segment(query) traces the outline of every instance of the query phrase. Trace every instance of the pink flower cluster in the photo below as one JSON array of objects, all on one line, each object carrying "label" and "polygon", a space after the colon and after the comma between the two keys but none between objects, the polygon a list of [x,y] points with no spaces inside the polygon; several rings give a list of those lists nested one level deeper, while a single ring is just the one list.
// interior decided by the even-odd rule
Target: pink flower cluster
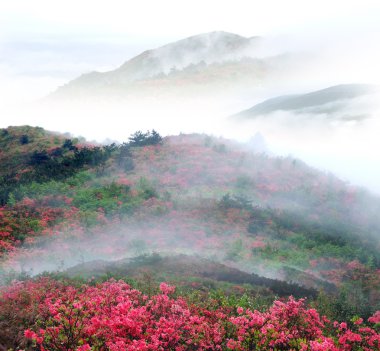
[{"label": "pink flower cluster", "polygon": [[[8,313],[13,313],[18,316],[7,317],[19,322],[26,320],[20,314],[33,311],[35,315],[24,329],[25,345],[32,345],[28,350],[71,351],[108,350],[112,351],[203,350],[279,350],[328,351],[379,350],[380,342],[379,325],[366,324],[359,317],[352,324],[332,322],[321,316],[315,309],[307,308],[303,299],[297,300],[290,298],[286,301],[276,301],[268,311],[262,312],[241,307],[207,307],[191,304],[182,297],[174,297],[175,287],[165,283],[160,283],[160,293],[152,296],[145,295],[122,281],[110,281],[94,286],[85,285],[78,287],[67,285],[46,278],[36,282],[19,283],[3,291],[0,296],[0,321],[3,316],[3,306],[21,306],[17,309],[8,309]],[[370,323],[378,323],[379,311],[369,319]]]},{"label": "pink flower cluster", "polygon": [[346,323],[332,323],[325,317],[321,317],[315,309],[305,309],[304,299],[296,300],[291,296],[287,302],[275,301],[272,307],[266,312],[237,309],[239,316],[230,318],[231,323],[236,326],[237,338],[228,340],[227,346],[234,350],[275,350],[328,351],[343,351],[360,350],[364,351],[379,350],[380,344],[380,335],[378,331],[369,327],[362,327],[363,320],[359,318],[354,323],[355,331],[348,328]]}]

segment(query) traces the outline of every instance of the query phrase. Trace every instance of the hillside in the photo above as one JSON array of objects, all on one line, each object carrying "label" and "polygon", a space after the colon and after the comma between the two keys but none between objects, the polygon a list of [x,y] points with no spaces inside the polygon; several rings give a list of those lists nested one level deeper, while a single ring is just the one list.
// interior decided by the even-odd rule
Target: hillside
[{"label": "hillside", "polygon": [[[344,322],[359,316],[367,319],[380,308],[380,246],[378,214],[380,209],[380,199],[363,190],[352,187],[335,177],[311,168],[298,159],[275,157],[249,151],[246,146],[229,140],[197,134],[162,137],[156,132],[137,132],[124,144],[94,145],[32,127],[12,127],[2,130],[0,162],[8,162],[7,168],[2,168],[0,220],[1,278],[4,285],[18,277],[27,281],[13,287],[4,287],[0,315],[13,313],[10,307],[21,296],[28,295],[24,310],[11,321],[23,320],[18,326],[6,324],[3,329],[32,328],[34,333],[40,333],[23,313],[53,298],[37,292],[49,285],[55,286],[53,296],[70,300],[70,291],[80,294],[72,301],[82,300],[81,289],[101,289],[109,284],[116,290],[121,283],[108,282],[111,277],[125,280],[151,297],[160,281],[174,283],[189,302],[203,294],[195,303],[198,307],[207,302],[214,306],[213,294],[220,294],[217,300],[236,307],[243,303],[268,309],[278,296],[309,297],[309,303],[331,318]],[[3,344],[18,347],[27,345],[24,336],[13,339],[3,336]],[[32,279],[27,276],[37,274],[41,277]]]},{"label": "hillside", "polygon": [[[237,249],[228,248],[226,255],[238,260],[248,257],[266,257],[276,265],[279,260],[284,265],[312,268],[309,261],[315,259],[325,266],[326,255],[332,256],[339,261],[330,264],[339,272],[342,264],[356,259],[363,263],[379,264],[379,240],[376,214],[380,204],[378,200],[361,190],[350,187],[335,177],[310,168],[297,159],[270,157],[245,151],[243,146],[221,139],[215,139],[201,135],[183,135],[175,137],[167,137],[162,144],[139,146],[131,146],[127,144],[106,146],[76,146],[62,138],[61,142],[73,150],[69,151],[61,146],[45,149],[41,145],[37,154],[25,154],[25,160],[17,164],[18,174],[11,166],[3,176],[3,186],[7,189],[2,198],[3,203],[18,206],[39,206],[53,202],[57,208],[79,211],[76,217],[67,219],[82,225],[84,221],[97,225],[96,217],[104,216],[104,225],[117,219],[110,231],[126,230],[123,217],[128,216],[127,222],[134,226],[133,232],[144,231],[146,249],[162,246],[165,250],[165,242],[170,243],[176,237],[176,249],[214,251],[216,235],[223,234],[223,240],[234,244]],[[111,234],[107,244],[122,251],[118,237]],[[160,238],[160,231],[165,232],[166,238]],[[61,198],[62,194],[68,198],[64,202]],[[220,242],[220,250],[227,244]],[[68,152],[61,155],[62,148]]]},{"label": "hillside", "polygon": [[[271,300],[276,296],[287,297],[290,295],[300,298],[307,297],[315,298],[317,294],[317,290],[310,288],[305,288],[293,283],[290,283],[279,280],[261,277],[253,273],[248,273],[232,267],[198,256],[189,256],[184,254],[168,256],[162,256],[155,253],[151,255],[142,255],[129,259],[125,259],[111,262],[103,261],[92,261],[72,267],[62,273],[63,277],[89,279],[87,278],[100,279],[109,276],[115,276],[130,280],[133,279],[138,280],[148,273],[158,282],[168,280],[176,283],[177,287],[189,288],[194,287],[200,290],[210,288],[222,288],[227,285],[231,290],[237,289],[239,285],[249,286],[256,294],[264,295]],[[333,286],[323,282],[319,282],[328,290],[334,290]]]},{"label": "hillside", "polygon": [[297,113],[324,114],[332,114],[340,111],[343,115],[349,111],[345,111],[349,105],[354,99],[378,93],[378,87],[372,85],[356,84],[347,84],[335,86],[305,94],[301,94],[280,96],[266,100],[254,106],[235,115],[237,117],[248,118],[252,118],[280,111],[287,111]]},{"label": "hillside", "polygon": [[34,151],[42,149],[46,150],[52,147],[60,145],[65,140],[64,136],[44,131],[42,128],[35,128],[27,126],[22,127],[11,127],[0,130],[1,138],[0,136],[1,162],[2,166],[0,170],[0,176],[12,173],[16,173],[24,167],[28,159]]}]

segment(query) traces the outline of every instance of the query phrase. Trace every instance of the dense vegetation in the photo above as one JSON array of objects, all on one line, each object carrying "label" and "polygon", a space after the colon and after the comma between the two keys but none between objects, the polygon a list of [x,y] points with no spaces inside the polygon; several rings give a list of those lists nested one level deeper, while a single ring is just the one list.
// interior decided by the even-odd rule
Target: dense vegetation
[{"label": "dense vegetation", "polygon": [[[156,131],[136,132],[124,144],[94,145],[78,139],[46,132],[42,128],[12,127],[0,131],[0,261],[0,278],[5,286],[14,278],[27,280],[3,288],[0,298],[0,348],[54,350],[152,350],[229,349],[370,350],[378,348],[378,315],[365,324],[380,308],[380,225],[377,218],[380,208],[380,200],[361,189],[351,187],[333,176],[310,168],[298,160],[253,153],[229,141],[201,135],[184,135],[162,138]],[[162,280],[174,283],[178,288],[175,297],[164,291],[158,293],[153,291]],[[96,268],[86,275],[86,261],[121,259],[137,257],[133,264],[96,262],[87,263]],[[153,277],[150,284],[138,284],[132,279],[149,275]],[[124,324],[131,314],[145,326]],[[174,330],[188,324],[182,333],[172,337],[168,326]],[[301,298],[307,296],[308,300],[276,300],[291,295]],[[291,319],[282,322],[277,316],[287,310]],[[73,271],[87,279],[80,282],[73,279]],[[47,278],[45,270],[61,270]],[[42,273],[40,278],[31,280],[27,275]],[[178,253],[194,258],[176,260]],[[129,283],[110,281],[111,277],[121,278]],[[109,302],[111,308],[100,307]],[[90,328],[98,328],[98,335]]]},{"label": "dense vegetation", "polygon": [[305,306],[304,300],[295,300],[275,301],[266,312],[253,311],[252,300],[245,298],[238,299],[231,304],[228,300],[202,296],[202,300],[194,298],[175,296],[175,288],[165,283],[160,283],[160,293],[148,295],[137,290],[122,281],[109,281],[99,284],[86,284],[77,286],[45,278],[30,282],[15,284],[3,291],[0,309],[1,317],[0,339],[6,349],[22,346],[26,351],[35,349],[56,351],[77,350],[261,350],[374,350],[380,346],[379,324],[380,317],[378,313],[365,322],[360,318],[353,319],[350,324],[334,322],[320,316],[316,310]]}]

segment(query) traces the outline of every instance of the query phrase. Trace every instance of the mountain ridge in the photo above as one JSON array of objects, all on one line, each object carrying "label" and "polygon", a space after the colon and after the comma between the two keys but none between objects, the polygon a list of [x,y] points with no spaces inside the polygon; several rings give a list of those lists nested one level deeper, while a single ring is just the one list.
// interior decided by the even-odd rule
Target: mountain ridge
[{"label": "mountain ridge", "polygon": [[53,96],[72,88],[80,87],[80,89],[106,87],[115,84],[123,86],[140,80],[152,78],[159,75],[166,75],[176,70],[181,70],[192,65],[196,65],[203,62],[207,65],[217,63],[240,59],[250,55],[259,44],[260,37],[251,37],[247,38],[236,34],[220,31],[215,31],[188,37],[159,47],[154,49],[146,50],[140,54],[128,60],[119,67],[113,70],[106,72],[98,72],[94,71],[83,75],[71,81],[56,91]]},{"label": "mountain ridge", "polygon": [[[341,84],[303,94],[283,95],[268,99],[234,115],[236,117],[246,118],[269,114],[278,111],[292,111],[298,113],[306,112],[316,114],[332,112],[341,108],[339,104],[343,104],[353,99],[374,94],[379,91],[379,87],[375,85],[365,84]],[[330,105],[335,103],[337,105]]]}]

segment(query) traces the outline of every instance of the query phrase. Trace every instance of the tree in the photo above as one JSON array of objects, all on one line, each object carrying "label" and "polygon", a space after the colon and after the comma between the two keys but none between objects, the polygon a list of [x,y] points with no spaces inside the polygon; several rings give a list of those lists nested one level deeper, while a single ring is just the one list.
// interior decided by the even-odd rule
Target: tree
[{"label": "tree", "polygon": [[77,149],[75,145],[74,147],[73,141],[70,139],[66,139],[63,144],[62,147],[63,149],[72,150],[70,151],[75,150]]},{"label": "tree", "polygon": [[151,131],[147,131],[146,133],[141,132],[143,131],[138,131],[133,134],[129,137],[129,145],[131,146],[138,147],[150,145],[154,145],[161,144],[163,139],[162,138],[158,132],[154,130]]},{"label": "tree", "polygon": [[142,132],[143,131],[137,131],[129,137],[129,144],[132,146],[144,146],[145,144],[145,140],[147,136],[147,134]]},{"label": "tree", "polygon": [[29,139],[28,135],[25,134],[21,136],[20,139],[20,144],[23,145],[27,144],[29,143]]},{"label": "tree", "polygon": [[157,144],[161,144],[163,140],[159,133],[153,129],[151,133],[150,132],[149,140],[151,144],[155,145]]}]

